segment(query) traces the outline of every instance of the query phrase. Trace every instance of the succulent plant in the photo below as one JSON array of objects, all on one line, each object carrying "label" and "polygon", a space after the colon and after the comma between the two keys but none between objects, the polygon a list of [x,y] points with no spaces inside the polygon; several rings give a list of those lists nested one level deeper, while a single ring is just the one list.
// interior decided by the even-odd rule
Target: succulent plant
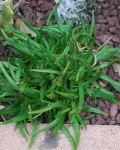
[{"label": "succulent plant", "polygon": [[14,15],[13,8],[13,0],[0,0],[0,28],[5,28],[9,26],[9,25],[13,23],[13,13]]},{"label": "succulent plant", "polygon": [[81,16],[85,21],[89,19],[89,15],[87,13],[87,5],[86,0],[55,0],[56,3],[58,3],[57,12],[60,19],[62,23],[67,23],[68,20],[72,20],[73,22],[74,23],[78,25],[79,24],[81,24]]},{"label": "succulent plant", "polygon": [[57,12],[60,19],[62,23],[66,24],[69,21],[67,20],[72,20],[72,22],[76,25],[81,25],[81,24],[83,20],[86,21],[90,21],[91,19],[91,12],[94,11],[97,6],[96,7],[97,1],[98,0],[56,0],[54,1],[58,4],[57,8]]}]

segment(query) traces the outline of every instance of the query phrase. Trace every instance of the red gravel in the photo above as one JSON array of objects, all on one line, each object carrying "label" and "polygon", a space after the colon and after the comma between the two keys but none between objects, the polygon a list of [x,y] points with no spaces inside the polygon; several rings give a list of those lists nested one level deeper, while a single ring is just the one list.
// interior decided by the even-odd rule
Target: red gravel
[{"label": "red gravel", "polygon": [[107,38],[108,40],[110,36],[111,38],[111,40],[109,45],[112,47],[119,47],[120,45],[120,0],[103,0],[101,3],[100,8],[96,10],[96,18],[95,33],[96,37],[97,35],[97,40],[102,44],[106,42]]},{"label": "red gravel", "polygon": [[[55,3],[54,4],[54,0],[22,0],[22,2],[15,10],[16,17],[21,18],[25,18],[27,22],[28,22],[33,25],[36,26],[41,27],[39,26],[45,25],[46,20],[48,17]],[[16,2],[16,0],[13,1]]]}]

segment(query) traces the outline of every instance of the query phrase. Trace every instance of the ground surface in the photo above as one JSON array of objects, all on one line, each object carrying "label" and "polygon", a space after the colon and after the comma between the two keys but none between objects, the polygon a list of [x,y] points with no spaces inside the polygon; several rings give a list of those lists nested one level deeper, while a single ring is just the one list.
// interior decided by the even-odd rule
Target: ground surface
[{"label": "ground surface", "polygon": [[[99,43],[103,44],[107,40],[111,37],[111,41],[110,39],[109,44],[111,47],[120,47],[120,0],[111,0],[107,1],[103,0],[104,1],[100,2],[96,10],[96,17],[95,34]],[[15,18],[19,19],[25,18],[27,22],[28,22],[33,25],[39,27],[46,24],[45,23],[45,22],[54,5],[54,0],[53,1],[49,0],[21,0],[21,4],[17,5],[18,0],[14,0],[14,3],[16,7],[15,10]],[[99,100],[97,104],[98,108],[105,111],[108,115],[109,116],[104,116],[96,115],[96,117],[90,120],[91,121],[88,120],[84,121],[88,124],[101,124],[99,125],[106,124],[114,125],[115,124],[120,125],[120,108],[116,105],[109,102],[103,100]],[[106,71],[109,76],[115,80],[119,81],[120,83],[120,76],[115,72],[114,71],[112,66],[108,68],[107,67]],[[4,48],[0,45],[0,59],[2,59],[6,54],[7,56],[10,52],[8,47]],[[117,100],[119,100],[120,102],[120,93],[113,91],[115,93]],[[83,112],[80,114],[83,116],[89,115]],[[88,105],[94,105],[88,102],[87,101]],[[112,91],[112,87],[110,87],[111,89]],[[15,20],[16,23],[16,19]]]},{"label": "ground surface", "polygon": [[[118,126],[99,126],[95,125],[97,126],[88,126],[87,132],[83,130],[81,130],[81,138],[80,143],[78,147],[78,150],[120,150],[120,127]],[[14,124],[10,125],[2,126],[0,128],[0,150],[29,150],[28,148],[29,140],[27,141],[21,136],[18,130],[15,132],[13,132],[14,126]],[[31,150],[72,150],[70,143],[63,133],[62,132],[58,132],[60,133],[55,137],[54,138],[50,136],[50,132],[43,132],[45,133],[40,133],[37,137],[37,138]],[[41,126],[38,127],[41,128]],[[69,129],[71,129],[70,126]]]},{"label": "ground surface", "polygon": [[103,44],[110,36],[111,38],[110,43],[109,45],[114,47],[119,46],[120,46],[120,0],[103,0],[103,2],[101,2],[101,6],[97,9],[96,14],[96,26],[95,33],[97,36],[98,41]]}]

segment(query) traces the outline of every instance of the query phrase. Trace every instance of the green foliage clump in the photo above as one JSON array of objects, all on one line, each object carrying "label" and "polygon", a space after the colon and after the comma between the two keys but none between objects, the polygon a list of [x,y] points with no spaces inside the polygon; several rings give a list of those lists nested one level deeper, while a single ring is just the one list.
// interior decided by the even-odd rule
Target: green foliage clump
[{"label": "green foliage clump", "polygon": [[[110,48],[106,46],[101,47],[99,51],[94,51],[94,46],[96,46],[96,41],[94,36],[93,38],[94,24],[94,16],[93,16],[91,25],[88,23],[73,28],[71,20],[66,25],[62,25],[55,12],[55,16],[57,24],[53,25],[48,21],[49,25],[41,28],[35,28],[26,23],[29,28],[36,33],[36,37],[32,38],[28,35],[11,27],[2,32],[7,41],[3,44],[10,44],[12,47],[13,55],[8,58],[8,61],[0,61],[0,103],[3,104],[7,102],[9,106],[0,111],[0,115],[10,115],[11,119],[1,124],[16,123],[19,128],[22,135],[26,138],[28,133],[26,126],[26,123],[31,122],[33,125],[33,131],[30,146],[31,147],[37,134],[47,130],[52,129],[52,135],[55,136],[60,129],[64,132],[70,141],[74,150],[76,149],[79,142],[80,133],[80,123],[86,130],[86,124],[84,123],[85,117],[80,116],[80,111],[88,111],[93,113],[91,116],[87,116],[87,119],[93,117],[95,113],[104,114],[104,112],[94,107],[88,106],[85,102],[87,97],[91,101],[97,100],[98,97],[119,105],[120,104],[115,98],[115,94],[100,86],[98,81],[102,79],[111,84],[116,90],[120,91],[120,83],[111,79],[110,77],[103,73],[102,69],[109,66],[114,62],[120,61],[120,58],[116,57],[120,55],[119,48]],[[65,121],[69,121],[74,130],[75,137],[74,139],[65,125]],[[38,123],[49,123],[42,129],[37,129]],[[12,37],[6,36],[12,33]]]}]

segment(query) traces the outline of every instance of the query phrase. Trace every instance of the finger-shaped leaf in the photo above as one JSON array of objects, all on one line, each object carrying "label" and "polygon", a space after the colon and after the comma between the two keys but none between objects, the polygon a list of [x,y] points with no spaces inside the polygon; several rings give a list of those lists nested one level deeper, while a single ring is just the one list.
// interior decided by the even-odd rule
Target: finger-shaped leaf
[{"label": "finger-shaped leaf", "polygon": [[55,119],[55,120],[47,125],[43,128],[33,133],[33,135],[39,133],[43,132],[44,131],[48,130],[52,128],[56,125],[58,124],[62,117],[62,116]]},{"label": "finger-shaped leaf", "polygon": [[65,115],[64,115],[59,122],[54,128],[52,132],[52,135],[55,136],[62,127],[64,123],[65,119]]},{"label": "finger-shaped leaf", "polygon": [[76,150],[76,145],[74,140],[69,130],[63,125],[62,128],[62,130],[68,138],[70,142],[72,145],[73,150]]},{"label": "finger-shaped leaf", "polygon": [[75,135],[75,139],[77,141],[75,142],[78,147],[80,136],[80,126],[77,118],[75,118],[73,124],[72,124],[74,131]]},{"label": "finger-shaped leaf", "polygon": [[76,117],[77,119],[83,127],[83,128],[87,129],[87,127],[81,116],[78,114],[76,114]]},{"label": "finger-shaped leaf", "polygon": [[37,128],[38,124],[37,119],[34,119],[33,124],[33,129],[32,133],[35,133],[33,134],[32,135],[29,145],[29,148],[31,148],[36,138],[37,134],[34,134],[37,133]]},{"label": "finger-shaped leaf", "polygon": [[23,122],[21,121],[19,125],[19,129],[22,136],[26,139],[27,139],[27,137],[23,127]]},{"label": "finger-shaped leaf", "polygon": [[96,108],[88,106],[84,106],[83,109],[83,110],[93,112],[98,114],[107,115],[106,113]]},{"label": "finger-shaped leaf", "polygon": [[85,99],[84,96],[85,92],[84,94],[84,88],[82,83],[80,83],[78,84],[79,92],[79,109],[82,110],[84,103]]},{"label": "finger-shaped leaf", "polygon": [[3,66],[1,62],[0,63],[0,67],[3,73],[7,79],[10,84],[14,87],[15,87],[16,90],[18,90],[18,87],[14,81],[9,75]]}]

